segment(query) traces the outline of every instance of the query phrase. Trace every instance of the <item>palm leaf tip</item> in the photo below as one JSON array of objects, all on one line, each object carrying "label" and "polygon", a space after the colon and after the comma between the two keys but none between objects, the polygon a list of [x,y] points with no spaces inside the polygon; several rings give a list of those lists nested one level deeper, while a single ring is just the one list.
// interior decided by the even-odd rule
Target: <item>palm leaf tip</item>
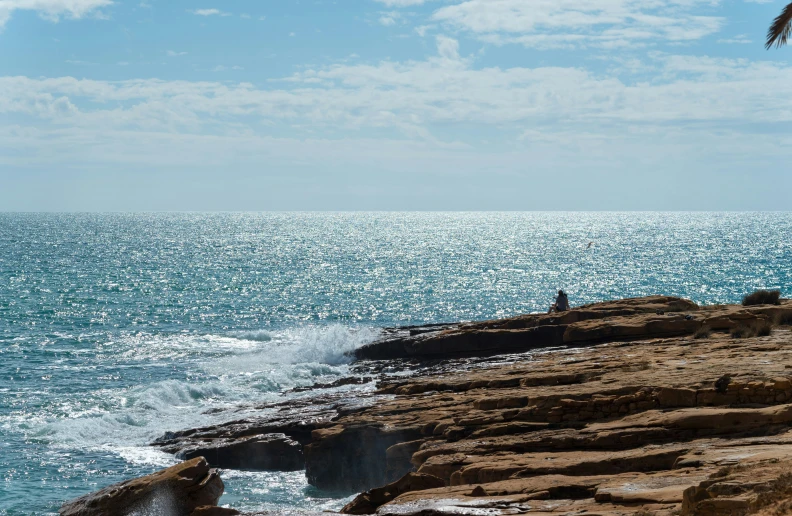
[{"label": "palm leaf tip", "polygon": [[778,48],[786,44],[792,33],[792,2],[784,8],[779,16],[775,18],[767,33],[767,40],[765,46],[767,50],[774,46]]}]

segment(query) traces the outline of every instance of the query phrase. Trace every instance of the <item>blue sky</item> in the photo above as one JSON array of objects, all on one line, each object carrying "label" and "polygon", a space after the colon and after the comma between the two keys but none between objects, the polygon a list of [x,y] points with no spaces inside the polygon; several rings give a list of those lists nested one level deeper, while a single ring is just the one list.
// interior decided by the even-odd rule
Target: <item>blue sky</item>
[{"label": "blue sky", "polygon": [[0,0],[0,211],[123,210],[636,210],[789,210],[792,185],[792,49],[763,50],[763,33],[784,2],[735,0],[342,0],[330,1]]}]

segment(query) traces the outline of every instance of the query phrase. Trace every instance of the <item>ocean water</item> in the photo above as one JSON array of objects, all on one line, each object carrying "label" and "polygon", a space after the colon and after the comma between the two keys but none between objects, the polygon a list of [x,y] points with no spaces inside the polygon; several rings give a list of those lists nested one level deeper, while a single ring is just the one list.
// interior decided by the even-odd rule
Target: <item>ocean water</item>
[{"label": "ocean water", "polygon": [[[349,372],[349,351],[375,338],[383,326],[499,317],[547,309],[557,288],[566,289],[572,304],[659,293],[684,296],[700,303],[736,302],[746,293],[760,287],[781,288],[788,297],[792,279],[792,213],[283,213],[279,214],[0,214],[0,514],[52,514],[67,499],[175,463],[172,457],[146,445],[166,431],[235,419],[221,410],[274,400],[286,389],[334,380]],[[241,509],[301,508],[335,511],[348,499],[345,494],[323,492],[308,485],[302,473],[223,472],[228,490],[221,503]]]}]

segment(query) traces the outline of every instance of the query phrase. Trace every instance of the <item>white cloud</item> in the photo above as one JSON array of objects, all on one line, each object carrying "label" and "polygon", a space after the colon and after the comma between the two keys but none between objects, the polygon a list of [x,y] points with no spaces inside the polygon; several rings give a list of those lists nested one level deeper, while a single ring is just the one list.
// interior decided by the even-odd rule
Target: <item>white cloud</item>
[{"label": "white cloud", "polygon": [[457,40],[439,34],[436,38],[438,53],[442,58],[450,60],[457,60],[460,58],[459,51],[459,44]]},{"label": "white cloud", "polygon": [[[41,145],[57,146],[53,139],[81,136],[87,140],[124,134],[125,142],[107,142],[107,146],[137,148],[154,133],[168,134],[170,140],[230,139],[241,134],[252,141],[267,137],[267,127],[277,135],[286,130],[314,139],[315,134],[364,135],[374,129],[440,149],[462,145],[472,149],[477,143],[462,136],[460,142],[441,136],[443,127],[474,125],[481,131],[495,131],[503,145],[551,145],[560,152],[571,143],[586,145],[610,139],[622,141],[626,130],[636,150],[672,133],[676,142],[692,141],[716,143],[728,132],[731,149],[740,135],[753,143],[767,136],[768,127],[785,127],[792,122],[792,67],[777,63],[653,53],[646,58],[610,62],[614,66],[606,75],[575,67],[476,68],[474,59],[460,57],[458,40],[442,35],[436,38],[437,54],[424,60],[370,64],[345,63],[302,71],[261,88],[248,83],[170,81],[147,79],[114,82],[67,77],[51,78],[0,77],[0,114],[13,114],[15,120],[24,120],[23,130],[42,133]],[[234,70],[240,67],[218,66],[215,71]]]},{"label": "white cloud", "polygon": [[424,26],[419,26],[414,29],[417,34],[421,37],[425,37],[426,33],[431,29],[435,27],[433,27],[428,25],[422,25]]},{"label": "white cloud", "polygon": [[244,70],[244,67],[238,66],[239,65],[227,66],[223,65],[219,65],[214,68],[210,71],[216,72],[220,72],[230,70]]},{"label": "white cloud", "polygon": [[391,26],[395,25],[397,21],[400,17],[400,13],[395,11],[385,12],[380,14],[379,23],[384,26]]},{"label": "white cloud", "polygon": [[[792,157],[792,141],[786,129],[792,121],[792,67],[777,63],[654,53],[641,60],[612,61],[613,68],[606,75],[575,67],[479,68],[472,58],[460,58],[458,42],[447,36],[437,37],[437,54],[424,60],[367,64],[348,63],[306,70],[263,86],[219,81],[196,82],[147,79],[119,81],[55,78],[0,77],[0,117],[9,113],[15,125],[0,125],[0,164],[21,167],[115,163],[120,167],[214,167],[226,165],[230,155],[243,170],[257,170],[265,162],[274,170],[312,169],[349,166],[386,172],[401,179],[403,170],[440,172],[456,178],[466,174],[486,180],[494,174],[512,174],[503,181],[487,182],[487,196],[500,184],[514,185],[514,174],[525,174],[524,170],[545,171],[528,183],[530,191],[543,191],[536,183],[551,172],[577,177],[565,187],[596,188],[608,195],[596,175],[620,171],[615,185],[624,185],[635,171],[660,173],[660,187],[678,192],[678,184],[666,179],[675,173],[691,191],[712,192],[712,206],[717,206],[717,175],[725,166],[737,171],[777,167]],[[697,176],[678,171],[702,168],[708,182],[695,183]],[[444,128],[477,127],[474,133],[444,132]],[[479,145],[484,137],[497,144]],[[500,193],[511,196],[513,186]]]},{"label": "white cloud", "polygon": [[474,34],[486,41],[497,44],[516,43],[539,48],[558,48],[588,46],[615,48],[660,40],[675,42],[693,41],[718,31],[724,22],[720,17],[700,13],[717,4],[718,0],[535,0],[528,2],[521,0],[466,0],[439,8],[432,15],[433,20]]},{"label": "white cloud", "polygon": [[[205,82],[146,79],[115,81],[57,78],[0,77],[0,117],[14,122],[0,125],[0,162],[26,167],[28,163],[116,162],[121,163],[222,164],[232,155],[241,162],[304,161],[314,167],[344,160],[379,163],[407,170],[421,159],[442,166],[493,171],[514,161],[524,164],[573,162],[581,169],[591,162],[607,168],[614,159],[637,166],[687,153],[728,156],[728,161],[792,154],[788,128],[792,121],[792,67],[780,63],[644,52],[579,61],[577,66],[482,67],[473,56],[481,45],[472,45],[469,36],[497,44],[519,44],[535,48],[651,46],[659,41],[688,42],[718,31],[723,21],[710,12],[718,0],[448,0],[433,3],[431,19],[420,20],[416,32],[434,39],[433,55],[425,59],[375,62],[351,57],[332,66],[298,67],[299,73],[255,85],[231,80],[235,74],[222,72]],[[53,19],[86,16],[95,12],[76,8],[89,5],[88,0],[0,0],[0,16],[9,16],[13,9],[33,9]],[[379,10],[370,21],[393,25],[417,13]],[[377,0],[381,10],[430,3],[419,0]],[[198,16],[231,16],[217,8],[189,11]],[[226,64],[201,71],[226,72],[243,68]],[[745,43],[747,35],[719,39],[720,43]],[[174,49],[165,52],[172,57],[187,54]],[[95,6],[110,5],[110,0],[94,0]],[[78,76],[89,69],[73,67]],[[491,144],[500,150],[486,154]]]},{"label": "white cloud", "polygon": [[750,44],[754,42],[749,38],[747,34],[741,34],[730,38],[724,38],[717,40],[718,43],[727,44]]},{"label": "white cloud", "polygon": [[[395,129],[411,136],[430,137],[436,124],[465,123],[504,128],[518,134],[526,124],[534,128],[564,126],[604,130],[615,124],[636,123],[652,126],[704,124],[752,132],[758,124],[792,123],[792,68],[775,63],[660,54],[601,75],[579,68],[552,67],[476,68],[471,60],[460,58],[457,41],[441,35],[437,39],[438,55],[421,61],[344,64],[302,71],[284,79],[281,87],[262,89],[246,83],[233,85],[217,82],[162,81],[152,79],[117,82],[84,80],[70,78],[38,79],[7,77],[0,79],[0,112],[29,114],[48,113],[55,99],[66,98],[80,111],[73,114],[81,125],[117,128],[157,128],[163,130],[239,128],[238,117],[250,117],[273,124],[284,123],[303,127],[354,130],[373,128]],[[642,69],[640,82],[631,78],[637,69]]]},{"label": "white cloud", "polygon": [[202,16],[231,16],[231,14],[227,13],[215,8],[209,8],[207,9],[197,9],[188,11],[195,15]]},{"label": "white cloud", "polygon": [[11,17],[13,12],[19,10],[37,11],[43,17],[51,21],[56,22],[64,17],[74,19],[78,19],[90,15],[100,15],[99,9],[113,5],[113,0],[0,0],[0,30]]}]

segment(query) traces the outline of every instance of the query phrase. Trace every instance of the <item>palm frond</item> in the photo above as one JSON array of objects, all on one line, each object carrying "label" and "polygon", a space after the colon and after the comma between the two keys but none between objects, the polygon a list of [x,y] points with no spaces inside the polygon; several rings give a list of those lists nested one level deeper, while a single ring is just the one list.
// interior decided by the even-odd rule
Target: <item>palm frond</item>
[{"label": "palm frond", "polygon": [[778,17],[776,17],[768,31],[767,36],[767,40],[765,45],[766,49],[769,49],[775,45],[778,48],[786,44],[792,33],[792,2],[786,6]]}]

